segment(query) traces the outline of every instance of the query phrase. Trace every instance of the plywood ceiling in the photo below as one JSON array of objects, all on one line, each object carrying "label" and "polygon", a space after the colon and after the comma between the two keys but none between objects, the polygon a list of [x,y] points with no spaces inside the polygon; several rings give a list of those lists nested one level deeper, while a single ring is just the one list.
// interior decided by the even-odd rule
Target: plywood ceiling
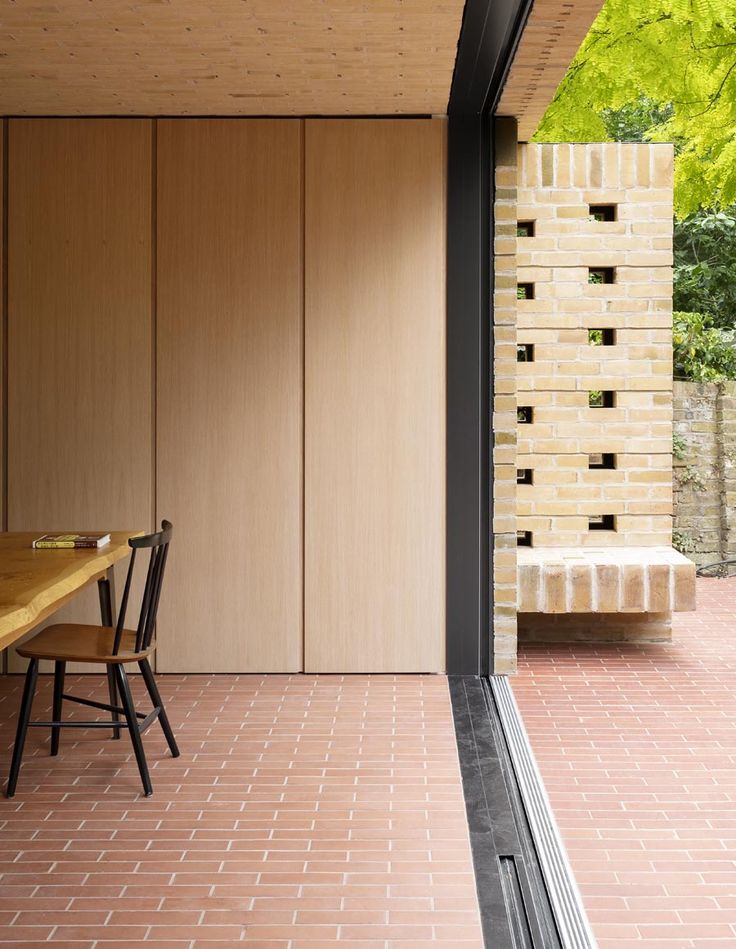
[{"label": "plywood ceiling", "polygon": [[603,4],[603,0],[535,0],[508,76],[496,114],[517,117],[519,125],[518,138],[526,142],[534,133],[569,65]]},{"label": "plywood ceiling", "polygon": [[445,113],[465,0],[55,0],[0,0],[0,115],[241,115]]}]

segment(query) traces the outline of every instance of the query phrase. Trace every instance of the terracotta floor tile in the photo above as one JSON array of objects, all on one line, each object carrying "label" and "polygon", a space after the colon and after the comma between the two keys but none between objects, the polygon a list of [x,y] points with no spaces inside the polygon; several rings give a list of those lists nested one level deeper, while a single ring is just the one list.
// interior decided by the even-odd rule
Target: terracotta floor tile
[{"label": "terracotta floor tile", "polygon": [[[512,685],[601,949],[709,949],[736,945],[736,864],[733,860],[736,774],[736,636],[732,635],[736,610],[736,580],[698,580],[698,611],[673,616],[673,643],[664,645],[527,645],[521,650],[519,674]],[[614,900],[604,912],[599,911],[600,900]]]},{"label": "terracotta floor tile", "polygon": [[[147,939],[144,944],[146,949],[189,949],[191,942],[190,940],[153,940]],[[137,942],[116,941],[106,940],[104,937],[94,944],[95,948],[102,947],[105,949],[140,949],[141,943]],[[220,942],[220,949],[222,945]]]},{"label": "terracotta floor tile", "polygon": [[[30,733],[16,798],[0,802],[0,941],[29,948],[38,942],[80,949],[142,945],[154,949],[215,949],[236,942],[266,949],[312,949],[342,942],[354,949],[384,949],[391,944],[480,948],[482,943],[447,681],[441,676],[169,676],[158,677],[183,754],[172,760],[155,725],[145,737],[155,794],[150,800],[140,796],[137,772],[127,737],[116,743],[91,730],[64,733],[59,758],[48,760],[48,736],[36,730]],[[11,749],[22,680],[18,676],[0,677],[0,747]],[[70,692],[105,700],[107,683],[98,676],[70,676]],[[36,710],[50,705],[50,679],[41,676]],[[136,677],[132,688],[141,699],[141,684]]]},{"label": "terracotta floor tile", "polygon": [[[47,941],[39,942],[25,939],[21,936],[14,933],[7,938],[3,939],[3,944],[21,946],[25,949],[49,949],[49,944]],[[64,949],[92,949],[93,941],[69,941],[64,944]],[[121,943],[115,943],[115,947],[120,947]],[[60,949],[59,945],[55,944],[55,949]]]}]

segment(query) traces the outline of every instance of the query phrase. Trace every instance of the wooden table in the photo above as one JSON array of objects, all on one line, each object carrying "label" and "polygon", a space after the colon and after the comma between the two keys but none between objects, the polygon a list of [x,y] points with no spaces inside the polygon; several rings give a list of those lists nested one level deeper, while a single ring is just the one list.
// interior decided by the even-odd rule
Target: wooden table
[{"label": "wooden table", "polygon": [[44,531],[0,533],[0,649],[6,648],[61,607],[93,581],[99,584],[102,625],[114,625],[114,598],[113,565],[131,554],[128,539],[143,532],[112,532],[110,542],[100,549],[33,549],[31,545]]}]

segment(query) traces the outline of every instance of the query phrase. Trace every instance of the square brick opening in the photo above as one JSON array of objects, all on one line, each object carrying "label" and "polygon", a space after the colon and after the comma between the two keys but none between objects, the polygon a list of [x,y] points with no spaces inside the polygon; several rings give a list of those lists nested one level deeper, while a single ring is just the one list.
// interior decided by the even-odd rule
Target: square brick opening
[{"label": "square brick opening", "polygon": [[588,267],[588,282],[597,285],[604,283],[616,283],[616,267]]},{"label": "square brick opening", "polygon": [[590,345],[597,346],[614,346],[616,343],[616,331],[612,328],[592,328],[588,330],[588,341]]},{"label": "square brick opening", "polygon": [[588,527],[590,531],[616,531],[616,522],[615,515],[611,514],[602,514],[600,515],[593,515],[588,517]]},{"label": "square brick opening", "polygon": [[519,406],[517,409],[517,423],[522,424],[531,424],[533,421],[533,406]]},{"label": "square brick opening", "polygon": [[519,221],[517,224],[517,237],[535,237],[535,222],[531,219],[526,221]]},{"label": "square brick opening", "polygon": [[517,344],[517,362],[533,362],[535,357],[535,349],[534,344]]},{"label": "square brick opening", "polygon": [[588,267],[588,283],[594,285],[613,284],[615,281],[615,267]]},{"label": "square brick opening", "polygon": [[615,392],[611,391],[591,390],[588,394],[588,403],[590,408],[614,408],[616,400],[615,396]]},{"label": "square brick opening", "polygon": [[617,220],[617,206],[614,204],[590,204],[589,209],[590,217],[597,222],[613,222]]},{"label": "square brick opening", "polygon": [[534,283],[519,283],[517,286],[517,300],[527,300],[534,299],[535,294],[534,291]]},{"label": "square brick opening", "polygon": [[594,470],[614,470],[616,467],[616,456],[612,453],[594,453],[588,455],[588,468]]}]

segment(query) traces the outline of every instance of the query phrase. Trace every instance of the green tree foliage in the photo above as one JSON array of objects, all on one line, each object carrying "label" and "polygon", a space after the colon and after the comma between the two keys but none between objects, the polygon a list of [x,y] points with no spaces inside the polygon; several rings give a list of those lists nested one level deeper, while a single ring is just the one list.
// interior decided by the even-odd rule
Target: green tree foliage
[{"label": "green tree foliage", "polygon": [[674,222],[674,309],[682,311],[696,311],[709,317],[716,327],[732,329],[736,321],[736,207],[717,212],[701,211],[683,220]]},{"label": "green tree foliage", "polygon": [[698,382],[720,382],[730,379],[736,379],[736,351],[728,334],[714,327],[709,317],[697,313],[675,312],[673,328],[673,357],[675,378],[692,380]]},{"label": "green tree foliage", "polygon": [[678,216],[686,217],[704,208],[725,208],[736,203],[736,0],[607,0],[569,69],[535,136],[535,141],[602,141],[618,138],[607,125],[606,110],[614,112],[644,97],[653,106],[655,122],[646,135],[652,141],[675,141],[678,146],[675,199]]},{"label": "green tree foliage", "polygon": [[[680,311],[701,313],[710,317],[717,328],[732,329],[736,323],[736,205],[718,211],[702,210],[674,222],[674,309]],[[601,114],[608,136],[615,141],[645,142],[652,128],[670,119],[673,110],[669,107],[661,108],[645,96],[618,109],[605,109]]]},{"label": "green tree foliage", "polygon": [[608,139],[613,141],[641,143],[647,142],[650,130],[665,123],[672,118],[673,110],[671,103],[662,107],[647,97],[642,95],[636,100],[617,109],[607,108],[601,112],[601,117]]}]

